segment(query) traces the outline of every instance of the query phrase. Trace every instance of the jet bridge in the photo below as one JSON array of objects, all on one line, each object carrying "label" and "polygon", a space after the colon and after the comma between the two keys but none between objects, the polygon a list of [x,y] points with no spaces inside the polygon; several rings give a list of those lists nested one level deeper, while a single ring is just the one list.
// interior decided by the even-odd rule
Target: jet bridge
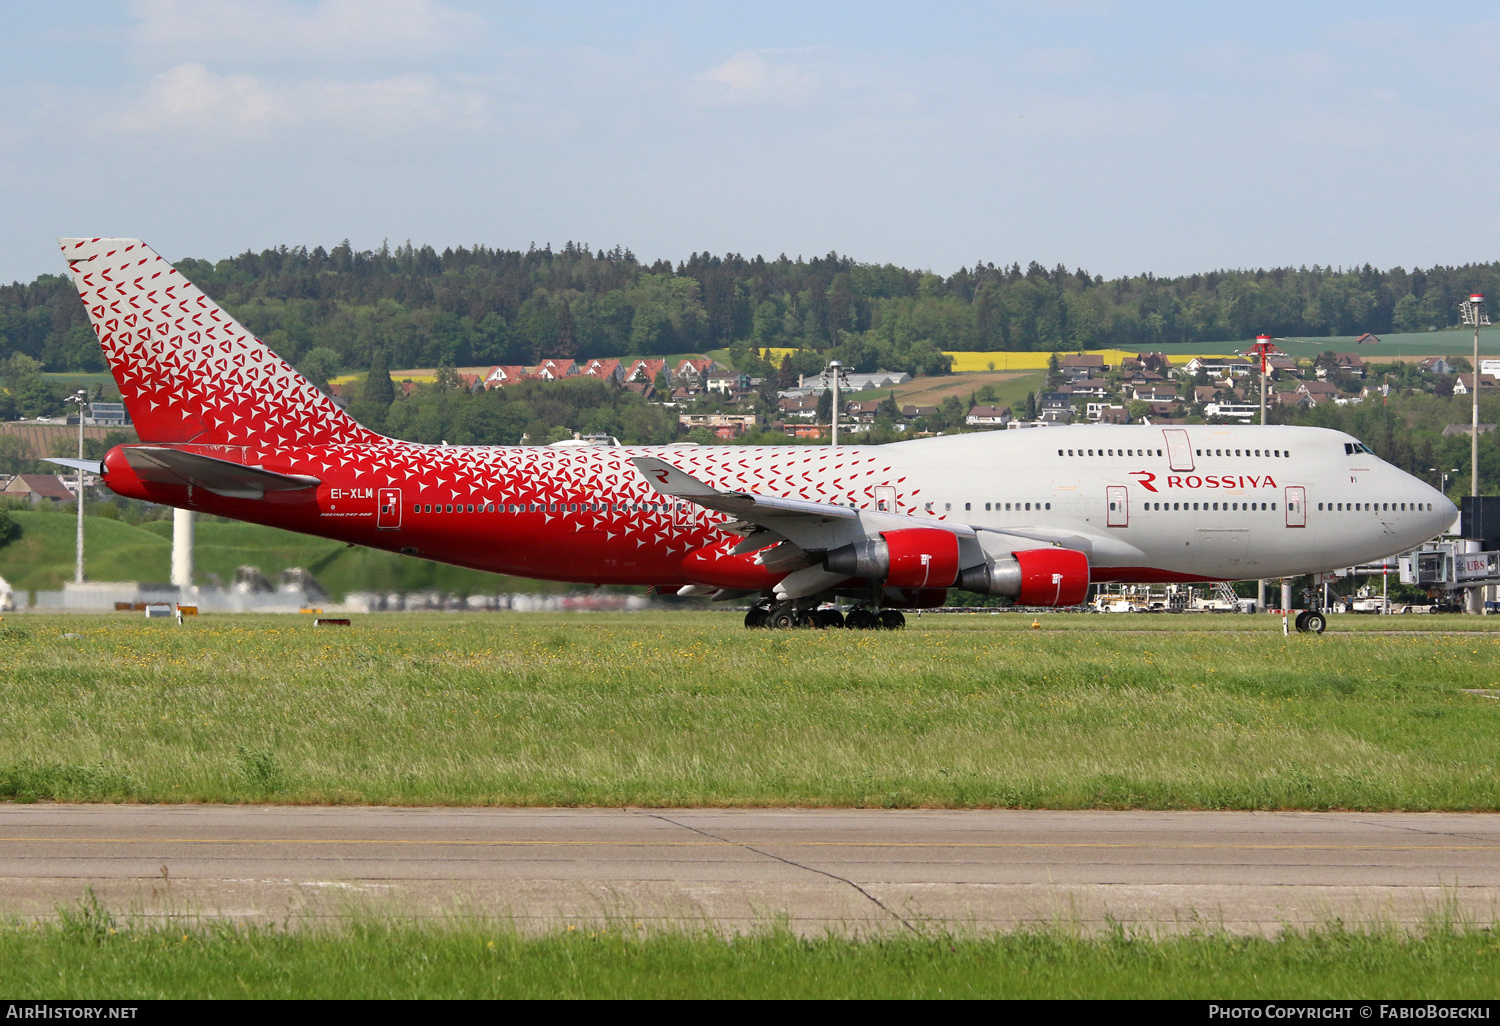
[{"label": "jet bridge", "polygon": [[1470,543],[1463,541],[1435,543],[1399,557],[1400,581],[1433,590],[1453,591],[1500,584],[1500,550],[1465,551]]},{"label": "jet bridge", "polygon": [[1433,590],[1452,591],[1500,585],[1500,497],[1479,496],[1462,498],[1459,530],[1460,540],[1435,542],[1399,557],[1400,581]]}]

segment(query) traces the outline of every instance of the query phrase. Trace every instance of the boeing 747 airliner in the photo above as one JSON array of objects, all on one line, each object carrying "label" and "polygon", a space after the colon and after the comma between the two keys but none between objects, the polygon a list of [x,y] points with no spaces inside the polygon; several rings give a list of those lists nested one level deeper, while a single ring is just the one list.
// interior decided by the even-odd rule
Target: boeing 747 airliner
[{"label": "boeing 747 airliner", "polygon": [[[1386,463],[1350,435],[1324,429],[1275,426],[1070,426],[917,439],[881,446],[668,446],[664,447],[430,446],[383,437],[356,422],[138,239],[60,239],[64,257],[142,442],[114,447],[94,469],[121,495],[499,573],[563,581],[648,585],[688,594],[753,600],[746,626],[900,626],[900,608],[934,607],[955,587],[1048,607],[1079,604],[1092,582],[1199,582],[1292,576],[1373,561],[1431,539],[1453,522],[1457,510],[1442,493]],[[818,606],[837,596],[854,600],[848,619]]]}]

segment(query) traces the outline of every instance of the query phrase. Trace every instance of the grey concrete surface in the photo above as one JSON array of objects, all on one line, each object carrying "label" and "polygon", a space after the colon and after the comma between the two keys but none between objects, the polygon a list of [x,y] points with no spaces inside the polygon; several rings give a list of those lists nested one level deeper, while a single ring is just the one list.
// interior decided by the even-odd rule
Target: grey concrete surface
[{"label": "grey concrete surface", "polygon": [[849,810],[446,809],[442,808],[0,805],[0,914],[44,918],[92,889],[110,908],[147,917],[191,914],[302,924],[356,913],[413,917],[499,917],[528,930],[606,922],[748,930],[781,921],[804,933],[950,928],[992,931],[1054,921],[1097,930],[1110,918],[1135,927],[1167,932],[1205,927],[1259,933],[1332,920],[1416,924],[1444,912],[1487,923],[1500,917],[1500,814],[1233,813]]}]

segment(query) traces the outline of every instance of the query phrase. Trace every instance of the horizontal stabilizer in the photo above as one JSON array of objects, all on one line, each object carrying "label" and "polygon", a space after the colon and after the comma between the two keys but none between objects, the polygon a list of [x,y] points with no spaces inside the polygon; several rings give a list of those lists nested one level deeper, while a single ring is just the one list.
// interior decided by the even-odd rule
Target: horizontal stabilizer
[{"label": "horizontal stabilizer", "polygon": [[267,492],[295,491],[317,487],[322,482],[317,478],[304,475],[290,475],[176,449],[141,446],[128,446],[123,449],[125,459],[142,481],[198,487],[224,497],[262,500]]},{"label": "horizontal stabilizer", "polygon": [[44,461],[60,465],[77,470],[81,470],[98,475],[103,475],[103,465],[101,461],[56,457],[42,457]]}]

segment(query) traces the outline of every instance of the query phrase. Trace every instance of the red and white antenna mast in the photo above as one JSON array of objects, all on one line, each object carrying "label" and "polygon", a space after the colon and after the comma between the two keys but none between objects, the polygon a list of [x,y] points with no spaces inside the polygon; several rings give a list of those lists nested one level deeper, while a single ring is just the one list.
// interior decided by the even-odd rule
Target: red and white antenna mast
[{"label": "red and white antenna mast", "polygon": [[1254,344],[1243,355],[1257,357],[1260,365],[1260,422],[1263,427],[1266,423],[1267,418],[1266,403],[1266,382],[1268,359],[1272,354],[1283,355],[1282,351],[1275,345],[1271,336],[1263,335],[1258,335]]}]

